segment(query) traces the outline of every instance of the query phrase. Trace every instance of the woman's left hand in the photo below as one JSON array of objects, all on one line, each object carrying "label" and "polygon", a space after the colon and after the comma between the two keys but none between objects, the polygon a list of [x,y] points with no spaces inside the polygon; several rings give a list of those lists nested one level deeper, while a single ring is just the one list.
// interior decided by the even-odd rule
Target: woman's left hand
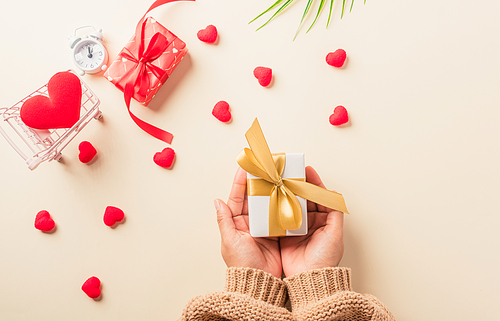
[{"label": "woman's left hand", "polygon": [[222,200],[216,199],[214,203],[217,211],[217,220],[221,236],[221,251],[223,259],[228,267],[247,267],[262,270],[269,273],[278,278],[282,277],[282,265],[278,238],[254,238],[249,234],[248,211],[248,203],[246,193],[246,188],[247,174],[243,169],[239,168],[234,179],[228,202],[225,204]]}]

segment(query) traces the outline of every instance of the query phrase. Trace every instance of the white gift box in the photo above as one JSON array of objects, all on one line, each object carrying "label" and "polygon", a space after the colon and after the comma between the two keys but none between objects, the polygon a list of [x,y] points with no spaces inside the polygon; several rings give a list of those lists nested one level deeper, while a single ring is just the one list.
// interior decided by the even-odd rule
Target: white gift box
[{"label": "white gift box", "polygon": [[[307,216],[307,202],[304,198],[296,196],[302,207],[302,222],[300,228],[292,230],[286,230],[286,234],[282,235],[269,235],[269,208],[270,196],[260,196],[248,195],[249,226],[250,234],[254,237],[260,237],[293,236],[306,235],[308,231]],[[304,153],[286,153],[285,156],[286,160],[282,178],[294,178],[305,179],[305,166]],[[247,179],[262,179],[260,178],[247,173]]]}]

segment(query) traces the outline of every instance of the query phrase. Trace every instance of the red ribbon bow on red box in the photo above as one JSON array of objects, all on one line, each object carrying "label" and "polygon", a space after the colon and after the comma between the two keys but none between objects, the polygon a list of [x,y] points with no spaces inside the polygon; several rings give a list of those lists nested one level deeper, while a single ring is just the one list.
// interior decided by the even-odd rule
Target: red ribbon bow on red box
[{"label": "red ribbon bow on red box", "polygon": [[[137,90],[142,95],[146,95],[149,87],[149,78],[147,75],[148,70],[152,72],[158,79],[162,78],[166,72],[161,68],[152,64],[151,62],[159,58],[169,45],[165,36],[159,33],[156,33],[151,40],[146,51],[142,52],[142,48],[139,49],[137,59],[134,55],[128,48],[124,49],[129,52],[122,51],[120,55],[136,64],[136,68],[131,70],[130,79],[135,79],[135,81],[127,84],[125,91],[126,100],[129,102],[133,94],[133,90]],[[143,47],[143,42],[141,42],[141,47]]]}]

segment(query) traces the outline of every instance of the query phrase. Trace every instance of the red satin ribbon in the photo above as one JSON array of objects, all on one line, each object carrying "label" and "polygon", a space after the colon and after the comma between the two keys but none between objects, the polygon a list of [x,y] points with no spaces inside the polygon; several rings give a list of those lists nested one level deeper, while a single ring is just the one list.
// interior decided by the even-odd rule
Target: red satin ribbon
[{"label": "red satin ribbon", "polygon": [[134,53],[127,49],[128,52],[123,51],[120,55],[136,64],[135,69],[131,70],[132,73],[129,79],[135,79],[132,84],[129,82],[124,89],[125,102],[130,116],[137,125],[146,132],[158,139],[170,144],[173,138],[172,134],[166,131],[144,121],[135,116],[130,109],[130,105],[131,99],[135,91],[145,96],[150,85],[149,77],[147,75],[148,71],[152,72],[159,80],[165,75],[166,71],[152,64],[153,61],[159,58],[168,46],[168,42],[165,36],[160,33],[156,33],[152,38],[146,50],[144,50],[144,28],[146,21],[146,14],[157,7],[167,3],[179,1],[196,1],[194,0],[157,0],[151,6],[139,22],[136,28],[135,39],[136,43],[139,43],[138,52]]}]

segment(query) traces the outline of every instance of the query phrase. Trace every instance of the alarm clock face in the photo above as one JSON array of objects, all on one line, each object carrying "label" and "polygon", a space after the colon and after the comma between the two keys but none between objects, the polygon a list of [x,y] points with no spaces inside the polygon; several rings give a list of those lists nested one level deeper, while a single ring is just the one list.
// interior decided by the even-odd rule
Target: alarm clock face
[{"label": "alarm clock face", "polygon": [[90,39],[84,39],[77,44],[74,49],[73,54],[73,58],[76,65],[82,70],[88,73],[96,73],[100,71],[102,66],[106,64],[107,60],[107,53],[104,47],[101,43],[96,40]]}]

